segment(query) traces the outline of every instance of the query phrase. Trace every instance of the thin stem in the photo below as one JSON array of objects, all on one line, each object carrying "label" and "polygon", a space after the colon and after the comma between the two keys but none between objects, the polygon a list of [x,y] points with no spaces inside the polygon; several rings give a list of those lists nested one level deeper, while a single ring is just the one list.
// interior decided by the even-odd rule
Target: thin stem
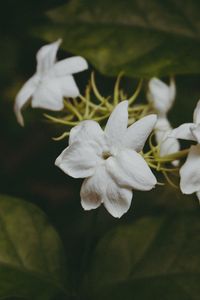
[{"label": "thin stem", "polygon": [[75,122],[67,121],[66,121],[62,119],[56,118],[47,114],[44,114],[45,117],[50,120],[56,123],[65,125],[74,126],[78,124],[80,122],[76,122],[74,121]]},{"label": "thin stem", "polygon": [[94,118],[93,120],[97,121],[101,121],[109,117],[111,115],[109,114],[99,117]]},{"label": "thin stem", "polygon": [[169,177],[167,173],[164,171],[162,172],[164,176],[170,185],[175,188],[178,189],[178,186],[175,184],[173,182]]},{"label": "thin stem", "polygon": [[[92,119],[95,114],[99,109],[100,107],[101,109],[101,105],[105,104],[102,102],[102,103],[95,107],[91,113],[90,112],[89,118],[91,118]],[[109,111],[110,112],[107,108],[106,111],[106,112]],[[104,101],[105,102],[107,99],[104,100]]]},{"label": "thin stem", "polygon": [[123,90],[120,90],[119,93],[121,100],[126,100],[128,98],[126,94],[125,94]]},{"label": "thin stem", "polygon": [[189,153],[189,149],[186,149],[179,151],[172,154],[161,157],[156,158],[157,161],[164,162],[170,162],[180,158],[184,157]]},{"label": "thin stem", "polygon": [[70,132],[64,132],[63,134],[57,137],[55,137],[51,138],[55,141],[59,141],[63,139],[68,136],[69,136]]},{"label": "thin stem", "polygon": [[134,93],[131,97],[130,99],[129,97],[129,106],[135,101],[139,94],[141,90],[143,82],[142,78],[139,82],[135,92]]},{"label": "thin stem", "polygon": [[81,122],[83,119],[83,117],[82,116],[76,108],[77,107],[73,106],[70,102],[64,101],[64,103],[65,107],[69,109],[73,114],[74,112],[75,117],[76,115],[77,117]]},{"label": "thin stem", "polygon": [[129,118],[128,123],[128,125],[132,125],[136,120],[135,117],[131,117],[133,118]]},{"label": "thin stem", "polygon": [[74,118],[74,115],[72,114],[68,115],[67,116],[63,118],[63,120],[70,121]]},{"label": "thin stem", "polygon": [[88,105],[96,109],[103,111],[107,111],[107,108],[102,107],[99,105],[97,105],[91,102],[87,102],[89,101],[84,97],[85,96],[79,95],[79,97],[85,104],[88,103]]},{"label": "thin stem", "polygon": [[102,96],[101,95],[98,90],[96,86],[95,81],[94,72],[92,72],[91,77],[91,86],[92,84],[93,91],[96,97],[100,102],[104,103],[107,107],[107,108],[111,109],[112,108],[112,104],[111,106],[108,102],[105,102],[105,98]]},{"label": "thin stem", "polygon": [[114,88],[114,100],[113,102],[115,107],[118,103],[119,101],[120,92],[119,94],[119,87],[120,81],[124,73],[122,72],[118,75]]},{"label": "thin stem", "polygon": [[142,104],[140,105],[136,105],[133,107],[129,107],[128,111],[129,109],[129,112],[139,111],[144,110],[147,106],[149,109],[149,104]]},{"label": "thin stem", "polygon": [[90,95],[90,86],[89,84],[86,88],[86,92],[85,93],[86,96],[85,101],[86,99],[85,103],[85,106],[84,119],[88,118],[89,112]]}]

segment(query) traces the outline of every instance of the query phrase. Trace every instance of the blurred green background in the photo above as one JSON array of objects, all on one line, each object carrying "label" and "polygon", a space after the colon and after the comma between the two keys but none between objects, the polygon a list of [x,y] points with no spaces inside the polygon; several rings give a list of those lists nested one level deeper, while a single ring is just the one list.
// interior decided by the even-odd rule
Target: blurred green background
[{"label": "blurred green background", "polygon": [[[96,70],[98,87],[105,96],[112,92],[115,79],[118,72],[125,71],[124,88],[128,93],[132,91],[140,77],[147,79],[153,76],[176,76],[177,90],[177,100],[169,116],[174,127],[184,122],[191,121],[194,108],[200,96],[200,21],[199,17],[200,5],[199,1],[157,0],[128,1],[56,0],[25,0],[14,1],[8,0],[2,3],[0,14],[1,47],[0,80],[0,118],[1,122],[0,131],[0,186],[2,195],[0,199],[0,297],[12,299],[20,298],[31,299],[126,299],[181,300],[199,299],[200,289],[200,210],[198,201],[195,196],[184,196],[177,190],[167,185],[148,193],[134,192],[132,206],[126,215],[120,220],[113,219],[102,206],[98,211],[84,212],[81,207],[79,195],[81,180],[75,180],[67,176],[54,166],[54,161],[66,145],[68,141],[54,142],[51,137],[61,134],[65,127],[56,127],[46,121],[41,110],[32,110],[29,106],[24,113],[25,119],[25,128],[21,128],[17,123],[13,111],[14,98],[20,87],[35,71],[35,53],[43,44],[63,37],[62,49],[58,53],[59,58],[75,54],[82,55],[90,62],[90,70]],[[82,90],[89,79],[90,71],[77,75],[76,79]],[[56,232],[48,225],[48,235],[44,224],[53,224]],[[17,261],[13,252],[18,252],[22,261]],[[45,255],[40,258],[41,248]],[[41,211],[37,210],[32,204],[36,205]],[[43,216],[42,211],[46,214],[47,218]],[[30,219],[35,220],[30,225]],[[141,101],[145,97],[141,94]]]}]

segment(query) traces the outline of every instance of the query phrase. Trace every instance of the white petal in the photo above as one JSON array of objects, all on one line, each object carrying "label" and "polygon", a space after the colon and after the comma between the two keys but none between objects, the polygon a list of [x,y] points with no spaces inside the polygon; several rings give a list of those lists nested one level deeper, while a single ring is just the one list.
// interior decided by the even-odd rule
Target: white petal
[{"label": "white petal", "polygon": [[[176,152],[180,151],[180,144],[178,140],[176,139],[168,138],[164,138],[160,145],[160,155],[161,157],[172,154]],[[178,166],[179,164],[179,160],[175,160],[171,163],[175,166]]]},{"label": "white petal", "polygon": [[155,129],[155,135],[157,144],[160,145],[160,157],[174,153],[180,150],[180,145],[177,139],[175,138],[169,138],[168,136],[170,132],[171,134],[172,128],[169,122],[166,118],[162,117],[163,118],[158,118],[158,120]]},{"label": "white petal", "polygon": [[93,176],[88,178],[84,179],[81,189],[80,196],[81,194],[81,204],[84,210],[88,210],[95,209],[101,205],[102,193],[103,195],[102,186],[102,181],[104,181],[104,179],[105,178],[101,177],[99,182],[94,174]]},{"label": "white petal", "polygon": [[197,191],[196,194],[199,201],[200,203],[200,191]]},{"label": "white petal", "polygon": [[108,211],[112,216],[120,218],[124,213],[126,213],[130,206],[132,197],[132,192],[130,189],[120,188],[112,179],[105,170],[105,166],[101,165],[101,166],[97,168],[94,175],[84,180],[81,190],[81,203],[84,209],[88,210],[96,208],[102,203],[104,203],[104,205]]},{"label": "white petal", "polygon": [[52,72],[53,72],[55,76],[63,76],[80,72],[85,70],[88,69],[88,65],[86,60],[83,57],[77,56],[73,57],[72,57],[64,59],[56,63],[53,68]]},{"label": "white petal", "polygon": [[194,125],[194,123],[186,123],[181,125],[175,129],[173,129],[169,135],[169,137],[181,139],[187,140],[196,141],[196,139],[192,133],[191,129]]},{"label": "white petal", "polygon": [[127,129],[128,119],[128,101],[122,101],[124,102],[120,102],[115,108],[111,114],[108,120],[104,131],[107,138],[111,146],[112,145],[120,145],[122,144],[122,140],[125,134]]},{"label": "white petal", "polygon": [[[155,129],[155,136],[157,144],[161,146],[163,142],[164,138],[165,140],[167,136],[170,132],[171,134],[172,129],[170,124],[168,120],[164,117],[159,117],[156,124]],[[160,151],[160,156],[162,152],[163,156],[165,152],[164,150],[165,146],[163,146],[163,151]],[[172,144],[175,139],[176,138],[169,138],[169,142],[171,140]]]},{"label": "white petal", "polygon": [[50,44],[44,46],[40,48],[36,55],[37,63],[37,72],[42,75],[44,73],[52,68],[56,61],[56,55],[59,47],[61,43],[61,39],[57,40],[57,41]]},{"label": "white petal", "polygon": [[155,126],[155,131],[159,131],[164,133],[168,131],[171,131],[172,129],[172,128],[166,116],[159,116],[157,120],[157,122]]},{"label": "white petal", "polygon": [[191,147],[186,161],[180,170],[180,175],[181,179],[180,183],[181,191],[185,194],[189,194],[200,191],[200,145],[196,145]]},{"label": "white petal", "polygon": [[79,96],[79,90],[75,81],[73,77],[74,76],[68,75],[67,76],[61,77],[60,77],[56,79],[60,87],[61,91],[63,97],[70,97],[74,98]]},{"label": "white petal", "polygon": [[124,214],[127,212],[130,207],[132,199],[132,190],[127,188],[123,188],[119,186],[113,181],[111,181],[107,187],[107,191],[106,196],[104,200],[104,205],[108,212],[114,217],[119,218]]},{"label": "white petal", "polygon": [[[176,152],[180,151],[180,144],[178,140],[176,139],[164,137],[167,135],[163,136],[163,140],[160,145],[160,157],[161,157],[172,154]],[[179,164],[179,160],[175,160],[171,163],[175,166],[178,166]]]},{"label": "white petal", "polygon": [[176,89],[175,80],[172,78],[171,77],[169,88],[169,94],[171,102],[171,107],[175,99],[176,95]]},{"label": "white petal", "polygon": [[62,92],[59,81],[58,80],[50,79],[46,79],[41,82],[34,94],[32,99],[32,103],[31,103],[33,108],[41,108],[45,109],[58,111],[63,109],[64,106],[63,101],[63,97]]},{"label": "white petal", "polygon": [[152,103],[154,107],[158,112],[158,113],[165,114],[168,112],[171,107],[175,96],[175,92],[173,84],[173,82],[170,88],[167,84],[166,84],[157,78],[152,78],[149,82],[149,88],[147,96],[148,100]]},{"label": "white petal", "polygon": [[196,125],[191,126],[191,130],[192,134],[197,142],[200,143],[200,124],[196,124],[198,125],[194,124]]},{"label": "white petal", "polygon": [[149,135],[153,129],[155,125],[157,120],[157,116],[153,114],[151,115],[145,116],[145,117],[139,120],[130,126],[127,130],[123,142],[126,147],[131,148],[136,151],[138,152],[142,150],[147,139]]},{"label": "white petal", "polygon": [[86,210],[89,210],[97,208],[103,202],[104,198],[105,191],[107,183],[107,175],[105,172],[105,168],[102,166],[98,166],[100,167],[96,168],[95,173],[90,177],[85,179],[82,185],[80,194],[81,196],[81,203],[82,207]]},{"label": "white petal", "polygon": [[160,145],[160,155],[161,157],[167,155],[177,152],[180,150],[180,145],[177,139],[167,138],[166,139],[164,135],[163,140]]},{"label": "white petal", "polygon": [[200,100],[199,100],[194,111],[193,116],[193,120],[195,124],[200,124]]},{"label": "white petal", "polygon": [[100,161],[100,159],[96,152],[96,145],[92,141],[87,143],[83,142],[76,141],[64,150],[58,157],[55,162],[55,166],[56,165],[64,172],[72,177],[77,178],[83,178],[88,177],[94,174],[96,166]]},{"label": "white petal", "polygon": [[106,164],[106,169],[116,182],[119,185],[127,188],[131,188],[139,190],[150,190],[154,187],[157,182],[156,179],[148,165],[141,155],[134,151],[126,149],[126,150],[122,151],[115,157],[111,157],[107,159]]},{"label": "white petal", "polygon": [[32,105],[32,107],[38,107],[46,109],[58,111],[63,109],[64,106],[63,101],[63,97],[76,97],[79,95],[79,91],[77,86],[72,76],[68,74],[68,76],[56,78],[51,78],[47,75],[42,81],[35,92],[33,96]]},{"label": "white petal", "polygon": [[91,140],[96,141],[99,145],[103,144],[104,134],[104,133],[99,124],[99,123],[96,122],[92,120],[86,120],[79,123],[79,124],[71,129],[69,139],[69,145],[78,140],[81,140],[86,142]]},{"label": "white petal", "polygon": [[25,104],[29,101],[35,90],[37,86],[39,79],[40,78],[36,75],[35,75],[29,79],[23,86],[18,93],[15,100],[14,110],[18,121],[21,126],[25,125],[24,124],[23,118],[21,112],[22,109]]}]

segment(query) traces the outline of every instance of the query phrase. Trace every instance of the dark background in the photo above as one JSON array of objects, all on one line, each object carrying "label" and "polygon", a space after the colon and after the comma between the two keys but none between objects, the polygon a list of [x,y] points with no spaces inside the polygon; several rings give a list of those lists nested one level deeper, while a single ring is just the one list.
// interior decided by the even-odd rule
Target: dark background
[{"label": "dark background", "polygon": [[[82,180],[75,180],[67,176],[53,165],[56,158],[67,144],[67,139],[60,142],[53,141],[52,137],[61,133],[64,128],[56,127],[46,121],[41,110],[33,110],[29,107],[24,111],[25,121],[25,127],[21,128],[17,123],[13,110],[14,98],[21,85],[35,72],[35,54],[40,47],[45,44],[44,40],[37,38],[31,34],[31,30],[34,26],[47,23],[44,12],[54,7],[67,2],[63,0],[51,1],[29,1],[21,0],[16,2],[7,0],[1,4],[0,17],[0,35],[1,39],[0,56],[0,119],[1,123],[0,130],[0,193],[22,198],[39,206],[47,215],[49,219],[60,235],[67,253],[67,259],[70,270],[72,285],[76,289],[82,279],[84,271],[91,262],[90,255],[95,247],[98,240],[111,229],[123,224],[133,224],[142,217],[149,216],[172,216],[177,214],[181,216],[188,212],[194,211],[199,216],[199,204],[195,196],[182,196],[178,190],[174,190],[167,185],[149,193],[134,192],[132,207],[126,215],[120,220],[115,220],[102,207],[96,212],[84,212],[81,207],[79,193]],[[200,75],[180,75],[176,77],[177,87],[177,100],[173,110],[169,115],[174,126],[191,120],[193,110],[200,94]],[[98,82],[102,92],[109,93],[113,88],[114,78],[97,74]],[[89,71],[76,77],[82,89],[89,77]],[[123,84],[128,90],[130,81],[137,82],[133,79],[125,78]],[[58,53],[60,58],[71,54],[62,50]],[[191,239],[196,239],[197,232],[193,232]],[[95,227],[92,231],[94,219],[96,217]],[[196,249],[200,246],[198,242]]]}]

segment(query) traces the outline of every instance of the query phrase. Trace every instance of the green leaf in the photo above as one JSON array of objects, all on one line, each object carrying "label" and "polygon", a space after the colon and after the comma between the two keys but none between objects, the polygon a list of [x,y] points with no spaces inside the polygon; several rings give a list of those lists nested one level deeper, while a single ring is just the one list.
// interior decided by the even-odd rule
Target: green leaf
[{"label": "green leaf", "polygon": [[48,13],[51,23],[47,26],[36,30],[37,34],[49,41],[53,41],[59,37],[63,37],[63,48],[75,54],[83,55],[87,59],[101,72],[108,75],[116,75],[121,71],[125,71],[126,74],[133,77],[149,77],[155,75],[159,76],[172,74],[199,73],[200,67],[200,24],[199,20],[200,2],[196,0],[187,1],[173,0],[162,1],[158,0],[130,0],[126,1],[98,0],[71,0],[69,3]]},{"label": "green leaf", "polygon": [[66,279],[64,254],[61,242],[54,228],[49,224],[47,219],[43,212],[35,206],[27,202],[6,196],[0,196],[0,297],[9,297],[14,296],[42,300],[51,299],[54,295],[65,292],[65,281]]},{"label": "green leaf", "polygon": [[132,225],[126,225],[116,228],[105,236],[98,244],[91,262],[91,267],[84,285],[88,287],[88,293],[92,299],[116,299],[114,300],[123,299],[130,300],[135,299],[170,300],[185,299],[183,300],[199,299],[200,287],[199,283],[200,277],[200,238],[199,234],[200,228],[199,215],[192,214],[174,215],[167,217],[148,217],[140,219]]}]

